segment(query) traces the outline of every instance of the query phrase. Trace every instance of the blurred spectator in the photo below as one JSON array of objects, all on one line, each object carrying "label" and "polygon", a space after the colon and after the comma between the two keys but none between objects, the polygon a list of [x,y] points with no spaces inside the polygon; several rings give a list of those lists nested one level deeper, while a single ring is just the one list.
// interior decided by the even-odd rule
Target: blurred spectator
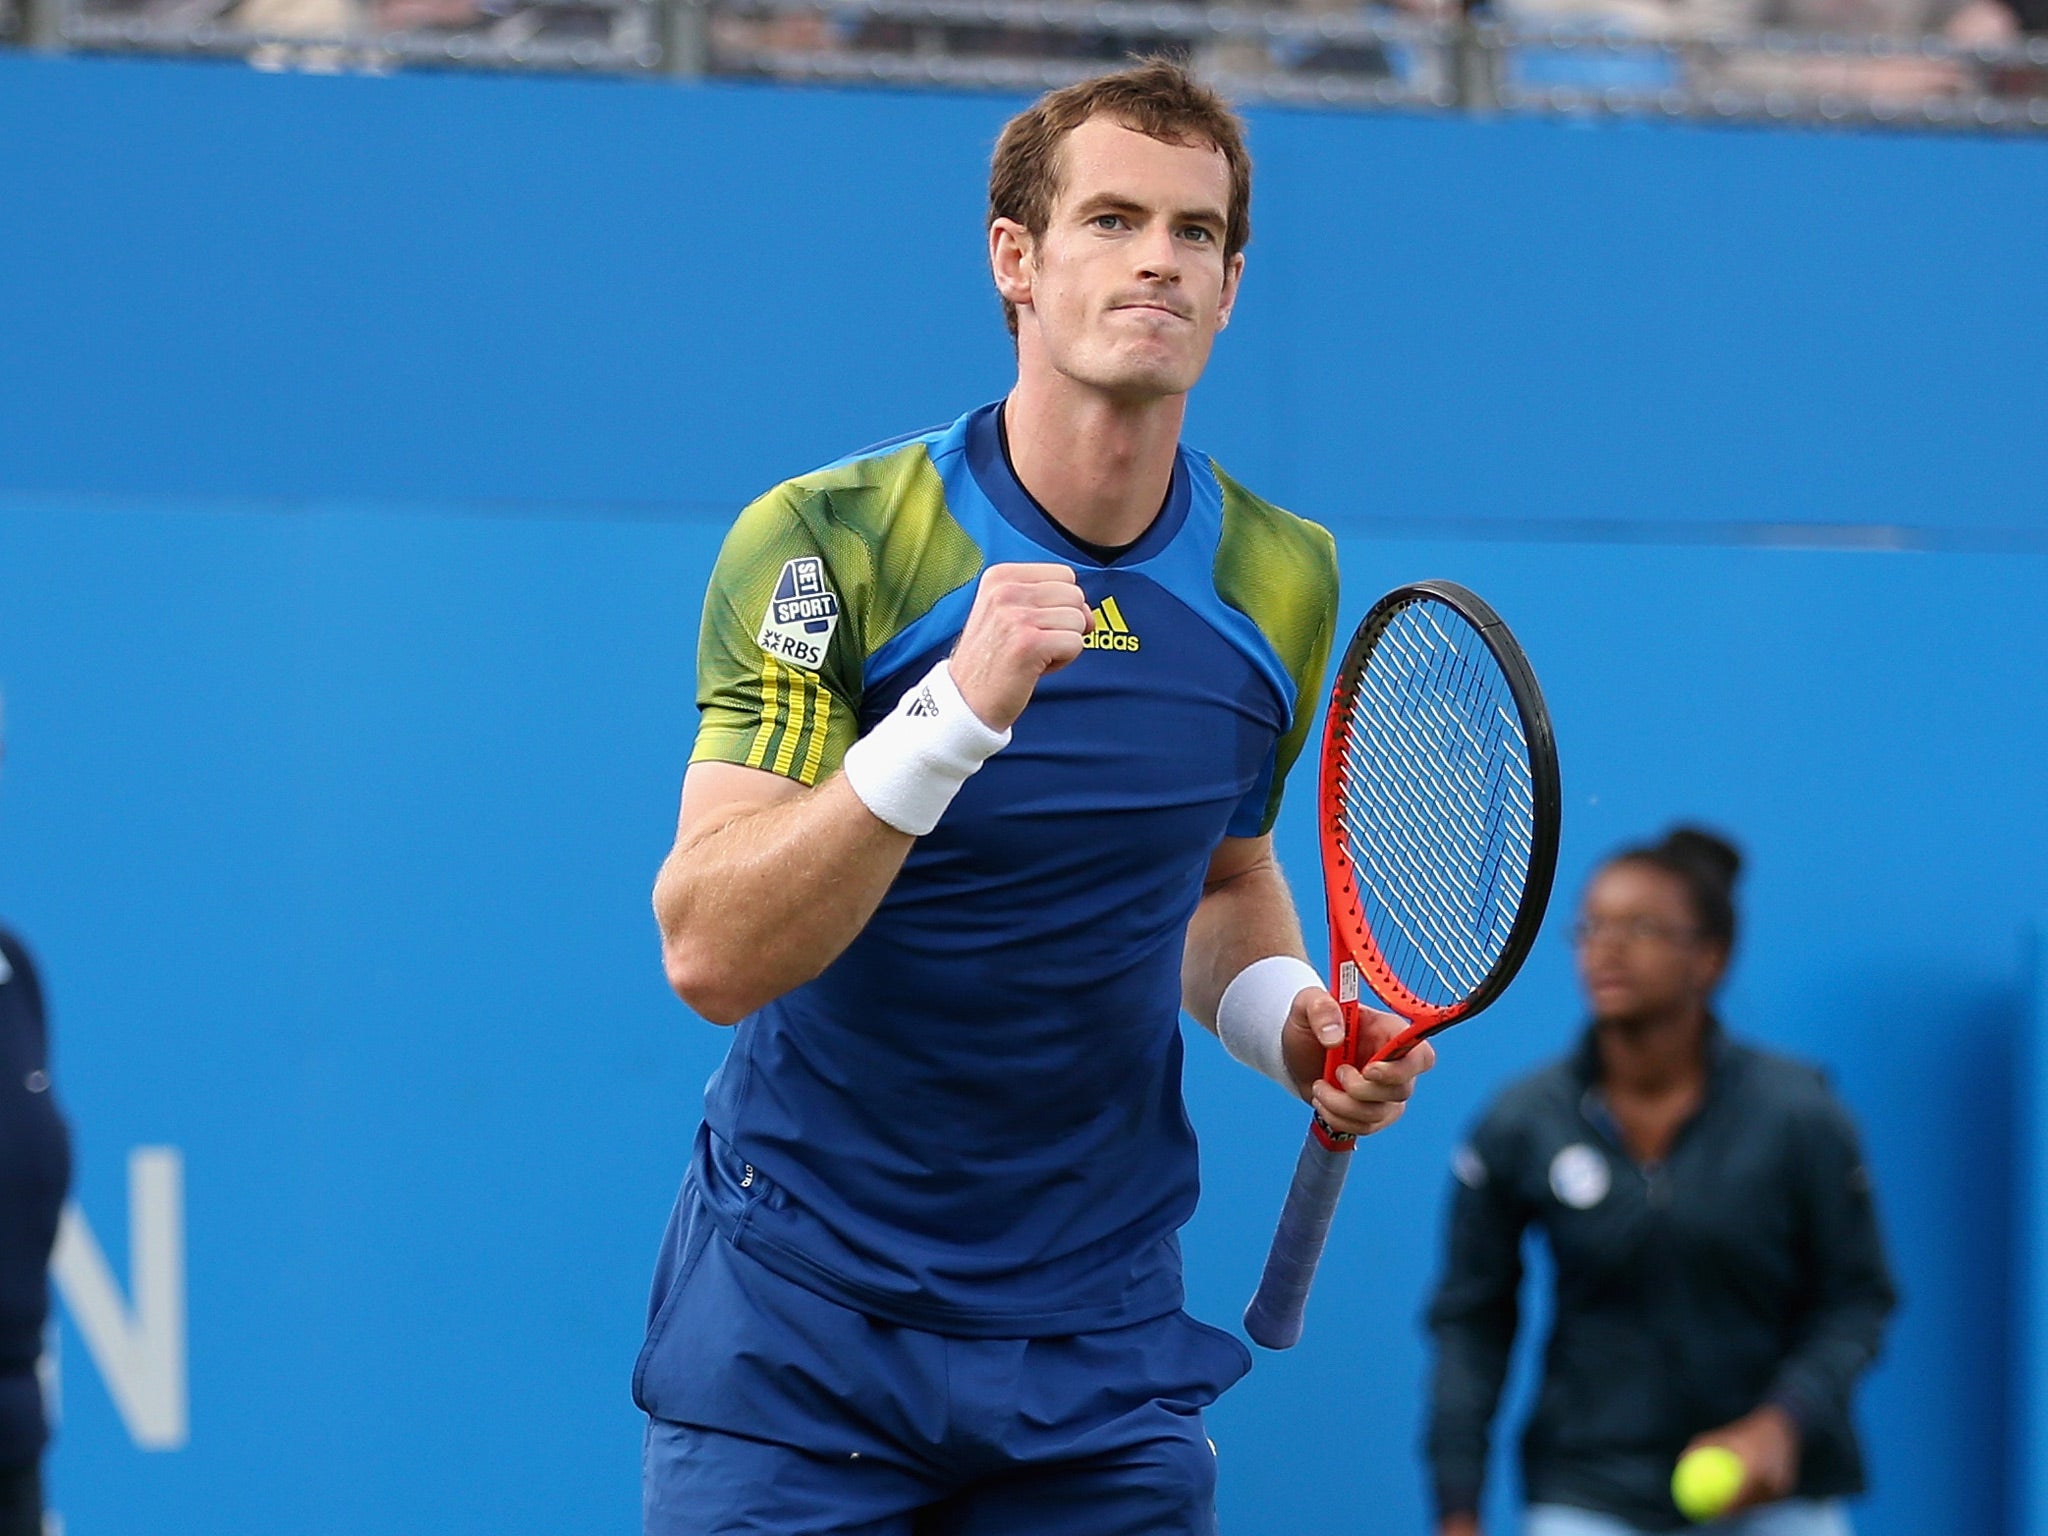
[{"label": "blurred spectator", "polygon": [[1500,18],[1517,26],[1593,30],[1617,33],[1646,40],[1665,41],[1746,28],[1756,0],[1500,0],[1492,9]]},{"label": "blurred spectator", "polygon": [[[2040,0],[2018,0],[2018,5],[2009,5],[2000,0],[1964,0],[1943,30],[1947,39],[1963,47],[2002,47],[2018,41],[2023,28],[2019,5],[2039,5],[2044,12],[2048,12],[2048,4]],[[2028,30],[2039,30],[2039,18]]]},{"label": "blurred spectator", "polygon": [[376,32],[455,31],[475,25],[482,16],[479,0],[377,0],[372,9],[373,28]]},{"label": "blurred spectator", "polygon": [[1548,57],[1526,48],[1518,57],[1521,84],[1563,84],[1594,88],[1688,84],[1697,92],[1733,91],[1749,95],[1788,94],[1800,100],[1832,95],[1863,102],[1903,103],[1967,91],[1977,83],[1973,68],[1959,60],[1924,57],[1912,47],[1925,37],[1937,36],[1964,48],[2004,45],[2018,35],[2015,5],[2048,8],[2048,0],[1497,0],[1499,18],[1523,29],[1589,33],[1675,46],[1712,38],[1726,42],[1769,32],[1788,32],[1837,40],[1840,49],[1782,50],[1738,46],[1706,52],[1667,55],[1662,76],[1649,64],[1654,51],[1573,50]]},{"label": "blurred spectator", "polygon": [[[1904,52],[1893,55],[1825,57],[1744,52],[1731,57],[1718,73],[1718,84],[1749,91],[1787,91],[1804,96],[1831,94],[1866,101],[1906,104],[1925,98],[1958,94],[1974,85],[1974,73],[1960,61]],[[1749,27],[1824,34],[1847,39],[1886,40],[1907,46],[1926,36],[1938,36],[1964,47],[2006,41],[2014,34],[2010,11],[1998,0],[1760,0]]]},{"label": "blurred spectator", "polygon": [[48,1436],[38,1369],[49,1311],[48,1265],[70,1176],[69,1138],[51,1087],[43,995],[27,952],[12,934],[0,928],[0,1536],[43,1536],[40,1459]]},{"label": "blurred spectator", "polygon": [[240,0],[222,20],[235,29],[281,38],[340,39],[352,36],[360,28],[361,12],[355,0]]},{"label": "blurred spectator", "polygon": [[1746,1467],[1726,1536],[1848,1536],[1841,1498],[1863,1490],[1864,1470],[1849,1411],[1853,1384],[1875,1355],[1894,1297],[1855,1131],[1817,1070],[1727,1038],[1710,1009],[1734,944],[1736,849],[1714,835],[1682,829],[1608,860],[1589,884],[1574,935],[1593,1022],[1576,1052],[1503,1092],[1458,1153],[1446,1268],[1428,1317],[1437,1344],[1428,1443],[1442,1536],[1475,1536],[1491,1425],[1514,1343],[1524,1230],[1541,1227],[1555,1263],[1555,1311],[1537,1403],[1521,1440],[1527,1536],[1636,1536],[1684,1527],[1669,1488],[1676,1460],[1691,1447],[1721,1444]]}]

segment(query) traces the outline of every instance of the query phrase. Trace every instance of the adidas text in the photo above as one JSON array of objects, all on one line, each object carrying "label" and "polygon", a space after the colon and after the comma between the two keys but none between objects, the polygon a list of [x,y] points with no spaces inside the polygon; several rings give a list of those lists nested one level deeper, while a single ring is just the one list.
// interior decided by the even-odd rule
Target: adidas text
[{"label": "adidas text", "polygon": [[1134,652],[1140,649],[1140,638],[1133,634],[1122,634],[1096,627],[1085,636],[1082,642],[1083,649],[1095,649]]}]

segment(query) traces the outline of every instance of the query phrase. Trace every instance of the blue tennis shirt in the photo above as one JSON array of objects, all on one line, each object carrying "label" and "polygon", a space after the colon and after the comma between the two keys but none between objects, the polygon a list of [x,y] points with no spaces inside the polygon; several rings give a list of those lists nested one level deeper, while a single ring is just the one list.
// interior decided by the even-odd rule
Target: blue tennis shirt
[{"label": "blue tennis shirt", "polygon": [[931,835],[919,839],[872,921],[822,974],[742,1020],[709,1090],[690,1177],[729,1241],[780,1276],[873,1317],[939,1333],[997,1338],[1070,1334],[1147,1320],[1182,1304],[1178,1233],[1198,1198],[1197,1146],[1181,1100],[1180,967],[1185,931],[1219,841],[1268,832],[1317,703],[1336,612],[1336,567],[1330,535],[1247,494],[1203,456],[1181,449],[1162,511],[1143,538],[1105,562],[1068,537],[1014,478],[989,405],[940,430],[888,444],[780,486],[744,511],[722,549],[708,592],[698,660],[701,724],[692,760],[741,763],[813,785],[958,639],[986,565],[1055,560],[1075,569],[1096,621],[1079,660],[1042,680],[1009,745],[968,781]]}]

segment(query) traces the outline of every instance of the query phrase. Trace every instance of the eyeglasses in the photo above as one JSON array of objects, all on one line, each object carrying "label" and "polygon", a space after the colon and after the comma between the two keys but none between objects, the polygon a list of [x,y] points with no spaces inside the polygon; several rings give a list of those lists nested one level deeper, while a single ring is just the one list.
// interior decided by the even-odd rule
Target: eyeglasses
[{"label": "eyeglasses", "polygon": [[1647,917],[1624,919],[1604,919],[1582,918],[1574,923],[1570,931],[1574,944],[1583,948],[1607,938],[1629,944],[1658,942],[1681,944],[1697,939],[1701,933],[1697,928],[1676,927]]}]

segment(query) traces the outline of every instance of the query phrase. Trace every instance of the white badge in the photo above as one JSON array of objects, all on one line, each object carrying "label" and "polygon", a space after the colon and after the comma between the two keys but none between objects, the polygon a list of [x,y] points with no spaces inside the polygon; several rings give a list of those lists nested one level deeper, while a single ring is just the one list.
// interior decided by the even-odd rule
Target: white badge
[{"label": "white badge", "polygon": [[1552,1191],[1563,1204],[1578,1210],[1591,1209],[1605,1199],[1611,1189],[1611,1171],[1606,1158],[1594,1148],[1584,1143],[1576,1143],[1561,1150],[1551,1162],[1548,1179]]},{"label": "white badge", "polygon": [[755,638],[762,651],[807,670],[820,670],[841,612],[839,600],[827,582],[822,558],[810,555],[785,562]]},{"label": "white badge", "polygon": [[1455,1178],[1469,1189],[1478,1190],[1484,1187],[1488,1178],[1488,1171],[1484,1162],[1474,1148],[1467,1144],[1462,1144],[1453,1152],[1451,1167]]}]

